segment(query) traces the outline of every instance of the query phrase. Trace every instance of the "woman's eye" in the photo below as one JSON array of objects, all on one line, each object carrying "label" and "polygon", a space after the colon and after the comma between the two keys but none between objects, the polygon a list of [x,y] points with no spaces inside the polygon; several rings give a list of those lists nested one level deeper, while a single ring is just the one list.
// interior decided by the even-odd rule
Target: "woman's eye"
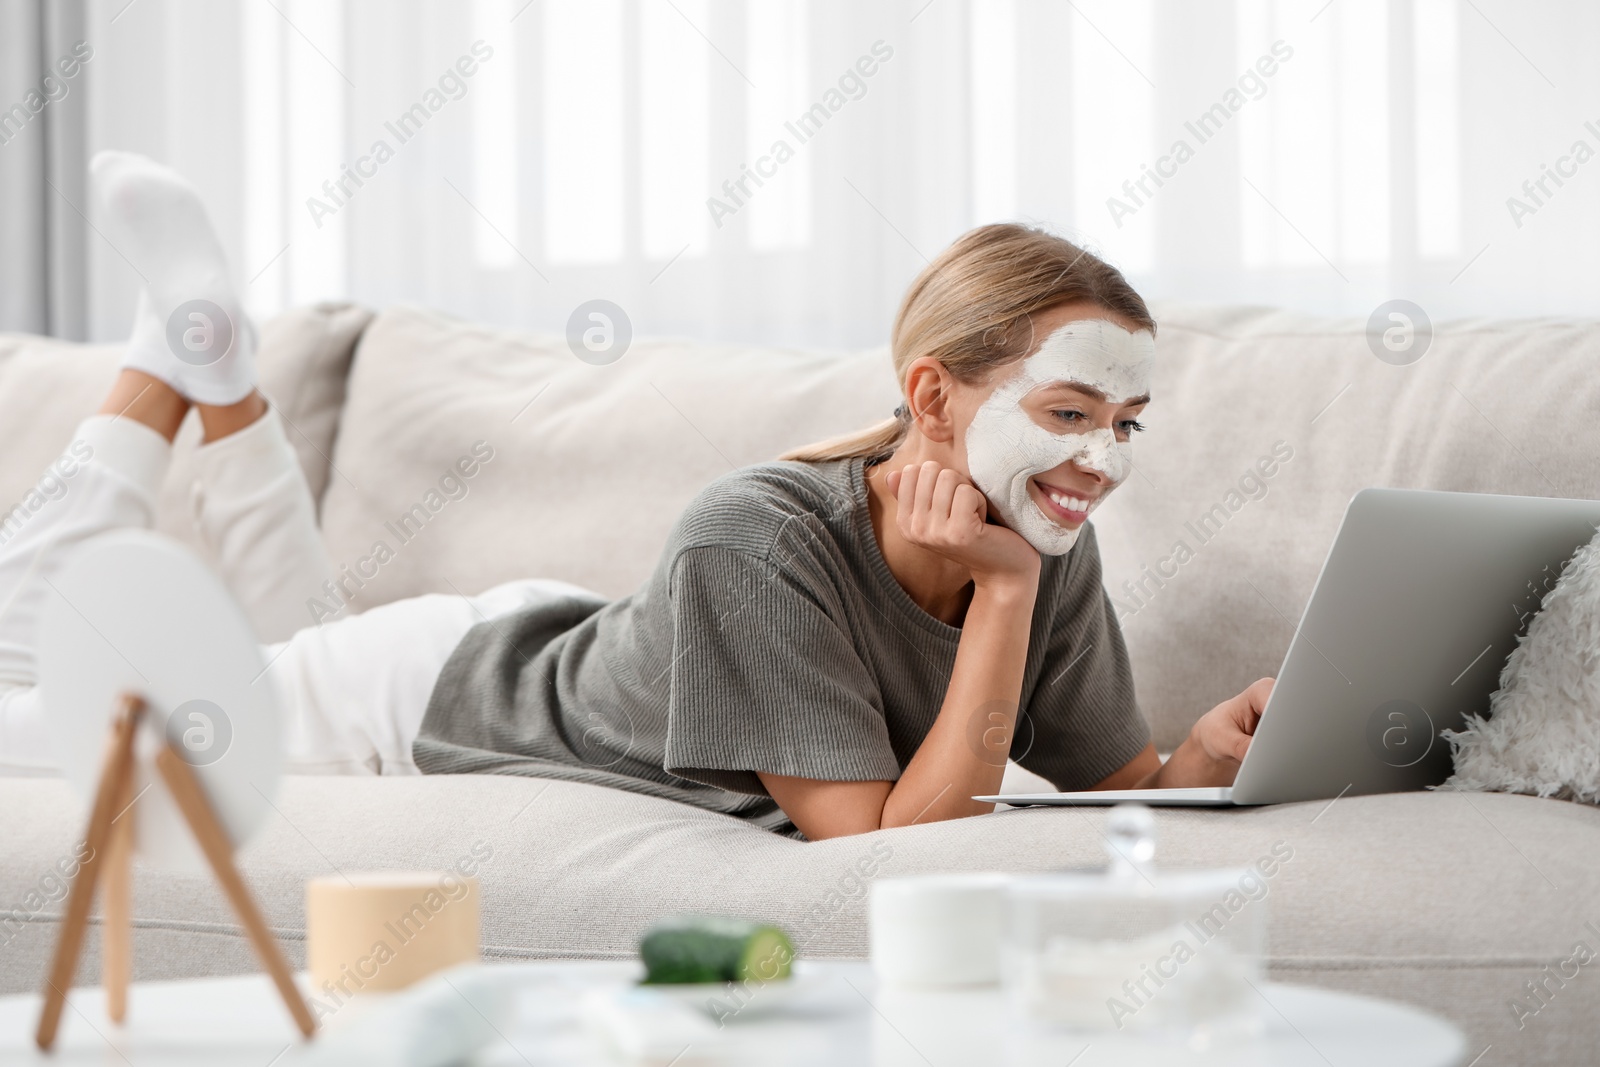
[{"label": "woman's eye", "polygon": [[[1075,426],[1089,421],[1089,416],[1081,411],[1073,409],[1051,409],[1049,413],[1051,417],[1066,424]],[[1120,420],[1116,425],[1119,433],[1130,435],[1143,431],[1146,427],[1136,419]]]}]

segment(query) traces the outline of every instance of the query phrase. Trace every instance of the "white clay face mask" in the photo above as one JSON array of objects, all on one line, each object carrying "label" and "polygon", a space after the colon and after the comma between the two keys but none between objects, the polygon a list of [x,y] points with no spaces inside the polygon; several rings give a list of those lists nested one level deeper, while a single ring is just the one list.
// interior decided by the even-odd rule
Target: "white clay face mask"
[{"label": "white clay face mask", "polygon": [[1055,331],[998,386],[979,409],[965,436],[970,476],[1003,521],[1043,555],[1064,555],[1074,546],[1080,529],[1061,525],[1028,494],[1031,479],[1069,463],[1101,473],[1111,482],[1087,508],[1091,512],[1131,471],[1131,447],[1110,429],[1057,433],[1038,424],[1021,406],[1022,400],[1039,387],[1059,383],[1076,383],[1094,388],[1116,405],[1146,395],[1154,354],[1153,336],[1149,331],[1129,332],[1101,318],[1069,322]]}]

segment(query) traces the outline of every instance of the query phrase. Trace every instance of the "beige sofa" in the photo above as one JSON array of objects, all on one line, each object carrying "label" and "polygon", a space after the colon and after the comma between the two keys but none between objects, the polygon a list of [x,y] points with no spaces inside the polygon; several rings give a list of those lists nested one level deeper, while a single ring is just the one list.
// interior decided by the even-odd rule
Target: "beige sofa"
[{"label": "beige sofa", "polygon": [[[1420,363],[1396,368],[1373,357],[1359,322],[1316,320],[1269,310],[1159,307],[1161,364],[1134,477],[1096,517],[1110,591],[1122,614],[1141,699],[1163,749],[1177,744],[1196,715],[1278,665],[1349,495],[1366,484],[1600,497],[1600,325],[1583,322],[1459,322],[1440,329]],[[334,560],[354,565],[479,440],[495,450],[465,496],[447,501],[362,588],[358,608],[425,591],[470,593],[510,577],[547,574],[620,595],[641,582],[678,511],[708,479],[793,445],[884,417],[896,403],[886,352],[827,353],[639,340],[615,365],[577,361],[559,337],[504,334],[419,310],[297,309],[264,327],[263,384],[292,426]],[[303,880],[332,870],[447,866],[484,847],[485,952],[502,957],[626,955],[649,920],[670,909],[720,910],[776,920],[792,930],[807,956],[864,956],[866,883],[874,876],[943,869],[1039,870],[1099,863],[1098,814],[1061,810],[1003,810],[987,817],[802,845],[707,812],[595,787],[517,778],[288,779],[268,824],[246,854],[248,872],[294,956],[303,954]],[[1600,1043],[1600,974],[1552,979],[1579,941],[1600,950],[1600,811],[1564,802],[1516,796],[1421,793],[1237,811],[1159,813],[1160,863],[1176,867],[1245,866],[1286,844],[1294,853],[1270,881],[1271,971],[1277,979],[1394,997],[1438,1012],[1465,1027],[1478,1065],[1594,1063]],[[0,792],[0,992],[34,988],[58,926],[61,862],[79,829],[83,804],[60,781],[1,778]],[[97,400],[115,366],[115,349],[0,337],[0,508],[19,498]],[[141,870],[137,883],[136,960],[141,978],[240,972],[256,966],[224,904],[206,879]],[[179,456],[163,506],[162,526],[190,541],[187,460]]]}]

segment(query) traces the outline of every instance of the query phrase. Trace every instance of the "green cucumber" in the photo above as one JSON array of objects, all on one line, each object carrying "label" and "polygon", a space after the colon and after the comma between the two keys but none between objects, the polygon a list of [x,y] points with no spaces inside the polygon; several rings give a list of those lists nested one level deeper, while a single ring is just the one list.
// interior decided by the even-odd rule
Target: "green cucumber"
[{"label": "green cucumber", "polygon": [[639,952],[646,969],[645,984],[677,984],[750,981],[761,982],[788,979],[795,954],[791,940],[778,926],[715,916],[677,916],[661,920],[652,926],[640,942]]}]

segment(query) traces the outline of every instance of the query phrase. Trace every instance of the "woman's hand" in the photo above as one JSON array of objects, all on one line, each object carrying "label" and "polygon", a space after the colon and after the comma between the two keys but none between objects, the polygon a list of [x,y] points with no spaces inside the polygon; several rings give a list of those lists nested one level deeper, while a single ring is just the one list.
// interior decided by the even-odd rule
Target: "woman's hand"
[{"label": "woman's hand", "polygon": [[1261,678],[1238,695],[1216,706],[1200,718],[1192,728],[1189,740],[1212,762],[1233,768],[1228,775],[1229,785],[1248,749],[1265,705],[1275,683],[1274,678]]},{"label": "woman's hand", "polygon": [[987,500],[965,475],[952,468],[943,468],[933,460],[886,472],[886,485],[897,501],[896,526],[907,541],[970,569],[975,585],[1015,579],[1036,583],[1040,565],[1039,553],[1013,530],[987,522]]},{"label": "woman's hand", "polygon": [[1274,678],[1261,678],[1235,697],[1218,705],[1199,718],[1187,738],[1163,764],[1152,746],[1095,788],[1170,788],[1227,786],[1232,784],[1251,741],[1275,682]]},{"label": "woman's hand", "polygon": [[807,837],[814,840],[880,828],[951,819],[989,812],[993,805],[971,800],[973,796],[994,794],[1000,787],[1022,690],[1040,570],[1040,555],[1013,530],[986,522],[987,504],[981,493],[958,471],[930,462],[887,471],[884,485],[895,500],[897,533],[908,543],[968,569],[974,588],[962,619],[955,660],[936,719],[896,781],[834,782],[757,773],[769,794]]}]

